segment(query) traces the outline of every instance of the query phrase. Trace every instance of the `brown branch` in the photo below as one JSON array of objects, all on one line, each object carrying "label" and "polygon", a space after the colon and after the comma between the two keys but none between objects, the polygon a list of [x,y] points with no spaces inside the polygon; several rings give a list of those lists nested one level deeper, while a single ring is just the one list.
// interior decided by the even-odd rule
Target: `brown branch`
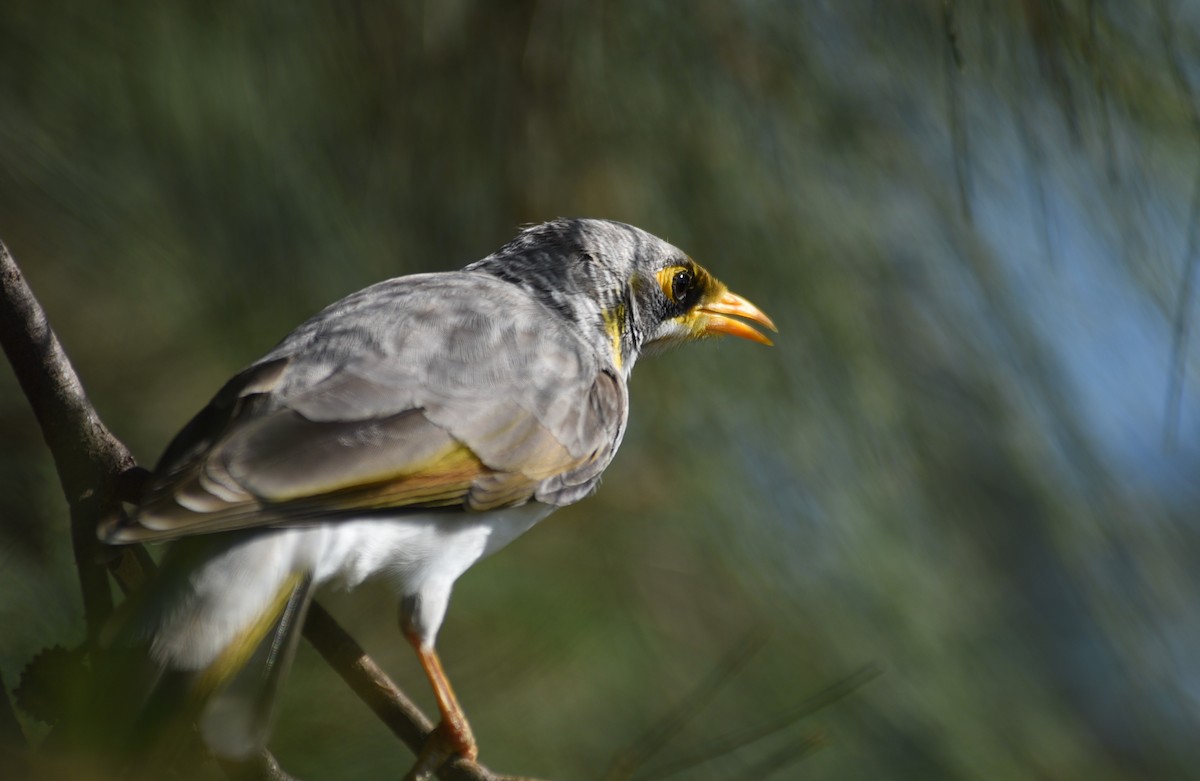
[{"label": "brown branch", "polygon": [[94,530],[101,517],[117,504],[114,493],[118,475],[134,465],[132,454],[100,421],[66,355],[50,327],[45,312],[29,288],[7,248],[0,241],[0,343],[31,406],[52,455],[70,511],[72,544],[82,592],[85,622],[89,639],[94,638],[113,608],[104,569],[96,554],[98,544]]},{"label": "brown branch", "polygon": [[[53,458],[70,507],[72,539],[79,572],[89,638],[94,638],[113,609],[105,566],[99,562],[95,528],[102,517],[118,510],[129,485],[140,473],[130,452],[102,423],[41,308],[6,246],[0,241],[0,343],[31,406]],[[306,638],[364,701],[405,744],[418,753],[432,725],[325,610],[313,604],[304,631]],[[144,583],[153,565],[140,547],[131,546],[119,557],[109,557],[113,576],[126,593]],[[268,753],[251,763],[227,764],[225,769],[237,777],[282,780],[290,778]],[[517,781],[521,779],[499,776],[472,762],[456,761],[437,772],[444,781]]]},{"label": "brown branch", "polygon": [[433,725],[351,637],[319,603],[311,604],[303,630],[304,636],[325,660],[389,729],[417,755]]},{"label": "brown branch", "polygon": [[284,770],[274,756],[264,751],[261,755],[250,760],[237,762],[226,760],[217,760],[228,781],[300,781]]},{"label": "brown branch", "polygon": [[[304,636],[359,697],[393,733],[415,753],[419,754],[433,725],[326,610],[315,601],[310,607],[304,629]],[[476,763],[458,760],[443,767],[437,775],[445,781],[533,781],[514,777],[497,775]]]}]

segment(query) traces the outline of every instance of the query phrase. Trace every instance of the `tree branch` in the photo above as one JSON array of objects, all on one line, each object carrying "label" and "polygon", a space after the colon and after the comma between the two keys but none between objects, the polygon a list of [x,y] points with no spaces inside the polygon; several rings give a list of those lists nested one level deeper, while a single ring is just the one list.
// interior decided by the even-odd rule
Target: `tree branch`
[{"label": "tree branch", "polygon": [[[416,754],[420,752],[433,725],[355,641],[322,606],[315,602],[310,606],[304,629],[304,636],[359,697],[395,735]],[[534,781],[515,777],[498,775],[475,763],[459,760],[443,767],[437,774],[444,781]]]},{"label": "tree branch", "polygon": [[113,608],[104,569],[97,556],[96,526],[102,516],[116,505],[115,491],[118,476],[135,464],[128,449],[103,425],[86,395],[41,306],[29,288],[6,246],[0,241],[0,343],[31,406],[53,458],[70,511],[72,544],[83,597],[85,623],[89,639],[94,639]]},{"label": "tree branch", "polygon": [[357,643],[322,606],[314,601],[310,607],[303,631],[305,637],[325,660],[390,730],[416,754],[420,752],[425,740],[433,725],[388,677]]},{"label": "tree branch", "polygon": [[241,762],[218,760],[224,774],[229,781],[300,781],[283,770],[274,756],[264,751],[261,755],[250,760]]},{"label": "tree branch", "polygon": [[[139,472],[132,454],[102,423],[42,309],[5,245],[0,240],[0,344],[32,409],[54,460],[71,512],[72,542],[80,578],[89,640],[95,637],[113,609],[105,567],[100,561],[95,531],[101,518],[119,510],[126,485]],[[342,678],[405,744],[418,753],[433,725],[323,608],[313,603],[303,633]],[[109,558],[113,576],[126,593],[142,585],[153,565],[140,546],[125,546],[126,555]],[[460,760],[445,766],[437,774],[445,781],[522,781],[497,775],[477,764]],[[237,776],[266,779],[291,779],[268,753],[256,761],[225,767]]]}]

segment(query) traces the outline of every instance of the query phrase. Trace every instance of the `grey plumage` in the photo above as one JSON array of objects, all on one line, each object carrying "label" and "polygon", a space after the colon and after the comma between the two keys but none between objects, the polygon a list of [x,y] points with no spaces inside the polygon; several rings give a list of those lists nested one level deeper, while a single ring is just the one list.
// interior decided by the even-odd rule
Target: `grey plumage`
[{"label": "grey plumage", "polygon": [[452,492],[416,498],[400,484],[397,504],[408,507],[461,504],[470,509],[487,509],[534,499],[556,505],[571,503],[589,492],[614,453],[628,415],[625,384],[606,358],[519,289],[478,271],[401,278],[375,285],[328,308],[292,334],[263,359],[226,386],[202,416],[210,420],[185,433],[169,450],[134,523],[114,533],[117,540],[157,539],[201,532],[311,521],[339,513],[388,505],[376,494],[460,443],[482,462],[463,485],[436,485]]},{"label": "grey plumage", "polygon": [[[164,669],[203,671],[262,656],[263,643],[290,649],[310,587],[335,579],[351,585],[378,571],[388,572],[400,596],[402,629],[419,648],[431,652],[453,582],[472,562],[507,543],[553,509],[592,493],[620,443],[628,416],[627,376],[644,347],[727,332],[767,341],[745,325],[733,330],[723,312],[770,322],[744,300],[730,294],[680,250],[632,226],[600,220],[560,220],[525,230],[499,251],[457,272],[415,275],[385,281],[340,300],[301,325],[269,353],[228,382],[167,448],[138,507],[100,530],[109,543],[178,539],[155,589],[125,634],[149,643],[151,658]],[[262,723],[264,706],[286,666],[286,652],[267,675],[240,675],[258,689],[245,694],[218,693],[216,702]],[[253,750],[261,729],[248,741],[229,734],[209,737],[236,754]]]},{"label": "grey plumage", "polygon": [[[418,275],[381,282],[335,303],[298,328],[265,357],[232,380],[169,448],[133,521],[109,532],[112,542],[160,539],[257,525],[307,522],[371,505],[383,484],[456,442],[466,446],[483,463],[479,473],[461,493],[413,502],[404,493],[396,504],[419,507],[460,502],[470,509],[486,509],[534,499],[561,507],[589,494],[618,447],[627,417],[626,379],[644,332],[629,282],[637,259],[652,259],[646,270],[686,258],[683,252],[634,227],[602,221],[579,220],[551,223],[526,230],[498,252],[458,272]],[[624,303],[628,314],[621,324],[623,356],[614,357],[603,314]]]}]

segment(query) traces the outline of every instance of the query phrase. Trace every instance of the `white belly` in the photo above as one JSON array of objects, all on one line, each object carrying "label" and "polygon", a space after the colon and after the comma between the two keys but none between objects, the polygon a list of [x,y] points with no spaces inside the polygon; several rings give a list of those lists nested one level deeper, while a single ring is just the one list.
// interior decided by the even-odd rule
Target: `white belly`
[{"label": "white belly", "polygon": [[350,589],[373,576],[384,576],[401,596],[418,592],[429,580],[447,580],[451,584],[477,561],[507,545],[554,509],[550,504],[530,503],[519,507],[471,516],[452,512],[404,516],[400,519],[370,518],[342,521],[315,529],[320,539],[312,571],[318,583],[331,583]]},{"label": "white belly", "polygon": [[476,561],[502,548],[551,512],[554,506],[531,502],[524,506],[475,515],[452,512],[368,517],[302,527],[184,539],[177,542],[164,561],[163,578],[153,595],[159,610],[149,610],[140,633],[151,639],[153,655],[162,663],[178,669],[200,669],[207,666],[235,636],[259,617],[277,597],[282,584],[296,574],[311,575],[316,583],[351,589],[371,577],[381,576],[388,580],[401,600],[401,622],[431,646],[444,617],[453,583]]}]

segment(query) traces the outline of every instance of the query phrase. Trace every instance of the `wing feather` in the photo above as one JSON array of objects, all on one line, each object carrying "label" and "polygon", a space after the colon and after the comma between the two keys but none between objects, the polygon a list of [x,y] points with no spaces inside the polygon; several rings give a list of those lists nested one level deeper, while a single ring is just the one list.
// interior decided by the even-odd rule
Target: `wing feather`
[{"label": "wing feather", "polygon": [[141,504],[128,521],[107,532],[109,541],[149,540],[256,526],[309,523],[373,511],[449,507],[478,511],[536,501],[568,505],[592,491],[623,435],[628,400],[624,382],[567,323],[515,286],[478,273],[458,272],[396,279],[369,288],[333,305],[300,327],[265,358],[230,381],[167,448]]}]

